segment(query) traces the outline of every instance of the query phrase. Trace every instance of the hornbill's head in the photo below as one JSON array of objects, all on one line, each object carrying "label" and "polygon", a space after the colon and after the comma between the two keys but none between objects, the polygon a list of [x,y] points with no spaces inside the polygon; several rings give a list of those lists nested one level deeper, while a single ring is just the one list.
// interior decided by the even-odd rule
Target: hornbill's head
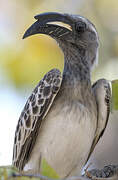
[{"label": "hornbill's head", "polygon": [[[67,51],[71,52],[76,51],[84,52],[85,55],[85,51],[88,57],[90,56],[91,61],[90,66],[92,67],[93,65],[96,61],[97,52],[98,48],[98,35],[96,31],[95,26],[87,19],[79,15],[75,15],[63,14],[54,12],[51,12],[47,13],[43,13],[35,16],[35,18],[37,21],[29,27],[29,28],[25,33],[23,37],[23,39],[29,36],[36,34],[45,34],[50,36],[56,40],[64,53],[65,55]],[[54,22],[61,22],[67,25],[69,26],[58,25]]]}]

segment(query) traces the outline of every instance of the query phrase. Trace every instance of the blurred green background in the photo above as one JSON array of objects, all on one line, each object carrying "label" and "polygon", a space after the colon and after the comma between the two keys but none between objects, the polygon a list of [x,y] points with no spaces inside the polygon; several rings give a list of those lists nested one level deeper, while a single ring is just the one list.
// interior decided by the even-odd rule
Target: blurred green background
[{"label": "blurred green background", "polygon": [[[86,17],[92,21],[95,25],[99,34],[100,39],[99,58],[99,63],[92,75],[92,82],[100,78],[105,78],[109,80],[118,79],[118,1],[116,0],[42,0],[0,0],[0,124],[0,165],[12,164],[11,163],[15,128],[19,117],[25,103],[32,90],[47,71],[55,67],[63,70],[63,55],[55,41],[49,37],[44,35],[36,35],[22,41],[22,37],[25,31],[34,21],[33,16],[40,13],[48,11],[64,12],[66,13],[79,14]],[[117,116],[117,112],[114,112],[111,116],[107,129],[102,139],[96,148],[91,159],[94,163],[94,165],[99,166],[112,163],[118,163],[118,157],[116,154],[118,149],[117,134],[118,127]]]}]

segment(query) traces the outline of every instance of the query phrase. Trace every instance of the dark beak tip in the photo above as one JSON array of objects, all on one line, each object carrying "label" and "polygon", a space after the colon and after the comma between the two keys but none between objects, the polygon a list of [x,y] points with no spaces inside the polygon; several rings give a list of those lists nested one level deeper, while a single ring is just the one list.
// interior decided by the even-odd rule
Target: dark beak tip
[{"label": "dark beak tip", "polygon": [[23,39],[25,39],[26,38],[25,33],[22,38]]},{"label": "dark beak tip", "polygon": [[37,21],[33,23],[25,32],[22,38],[23,39],[24,39],[34,34],[35,34],[37,27],[38,26],[40,25],[36,22],[39,22]]},{"label": "dark beak tip", "polygon": [[29,35],[27,34],[30,34],[26,31],[23,36],[22,39],[24,39],[28,37]]}]

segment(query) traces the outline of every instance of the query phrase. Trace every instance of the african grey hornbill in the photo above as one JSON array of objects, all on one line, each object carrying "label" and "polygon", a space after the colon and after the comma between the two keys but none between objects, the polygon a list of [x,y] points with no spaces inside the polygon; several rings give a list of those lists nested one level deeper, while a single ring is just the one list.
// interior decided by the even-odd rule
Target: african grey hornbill
[{"label": "african grey hornbill", "polygon": [[[26,173],[35,174],[40,172],[40,162],[42,158],[45,158],[46,160],[55,170],[61,177],[65,177],[80,174],[83,167],[89,158],[94,149],[96,144],[102,135],[106,127],[109,116],[111,91],[109,82],[107,80],[103,79],[98,80],[95,84],[91,85],[91,71],[94,65],[97,61],[98,47],[99,44],[98,35],[94,26],[90,21],[83,17],[78,15],[73,15],[56,13],[48,12],[50,13],[45,13],[35,16],[36,21],[25,33],[23,38],[36,34],[45,34],[50,36],[56,40],[64,55],[64,67],[63,74],[57,69],[53,69],[47,73],[34,90],[26,103],[19,119],[15,134],[13,158],[13,165],[16,166],[21,173]],[[71,27],[67,27],[54,24],[55,20],[57,22],[63,22]]]}]

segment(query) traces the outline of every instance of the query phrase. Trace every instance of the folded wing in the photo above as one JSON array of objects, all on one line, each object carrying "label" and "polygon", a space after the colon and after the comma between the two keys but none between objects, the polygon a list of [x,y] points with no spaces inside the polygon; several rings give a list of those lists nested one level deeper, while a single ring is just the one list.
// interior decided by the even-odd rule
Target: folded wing
[{"label": "folded wing", "polygon": [[105,130],[108,122],[110,111],[111,95],[111,90],[109,81],[108,81],[104,79],[101,79],[99,80],[95,83],[93,84],[92,88],[94,95],[96,99],[97,107],[98,116],[97,117],[97,127],[94,139],[91,147],[90,152],[89,154],[86,162],[87,162],[93,151],[100,138],[101,138],[104,133]]},{"label": "folded wing", "polygon": [[14,143],[13,156],[13,165],[18,168],[19,171],[23,171],[22,170],[24,166],[27,162],[28,161],[35,143],[36,141],[37,136],[40,130],[41,124],[48,112],[52,104],[54,99],[58,92],[60,88],[62,79],[60,71],[58,69],[54,69],[50,71],[49,71],[39,83],[32,93],[30,97],[28,99],[19,119],[16,130],[15,135]]}]

